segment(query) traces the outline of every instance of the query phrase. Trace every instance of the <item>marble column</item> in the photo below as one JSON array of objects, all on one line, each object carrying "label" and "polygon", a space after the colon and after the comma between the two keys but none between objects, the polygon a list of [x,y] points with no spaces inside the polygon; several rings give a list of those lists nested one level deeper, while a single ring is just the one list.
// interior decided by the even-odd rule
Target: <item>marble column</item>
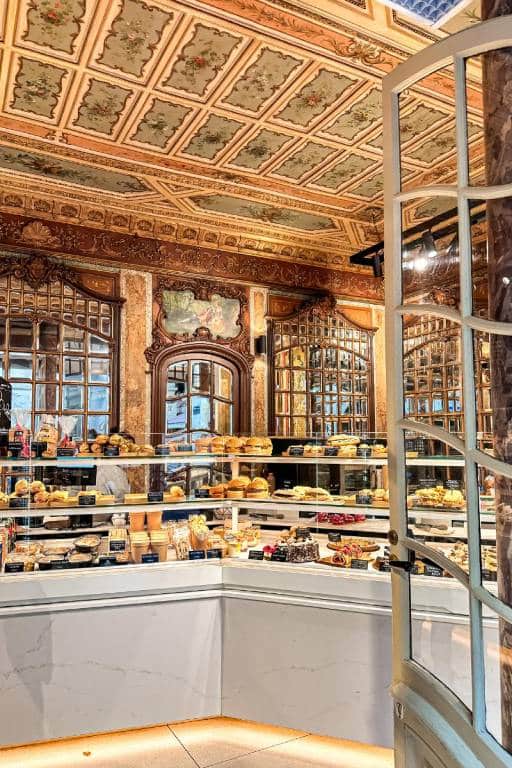
[{"label": "marble column", "polygon": [[[512,182],[512,151],[510,147],[512,136],[512,48],[503,48],[482,55],[485,148],[486,152],[486,184],[500,185]],[[512,304],[509,285],[512,274],[512,198],[502,198],[487,202],[488,260],[488,297],[489,317],[496,321],[512,323]],[[491,339],[491,366],[492,374],[491,391],[494,425],[495,457],[512,464],[512,337],[495,335]],[[496,534],[498,569],[498,595],[507,605],[512,606],[512,481],[497,475],[496,480]],[[501,671],[502,744],[512,752],[512,667],[509,662],[512,645],[512,626],[502,622],[500,627]],[[482,19],[512,14],[512,0],[482,0]]]}]

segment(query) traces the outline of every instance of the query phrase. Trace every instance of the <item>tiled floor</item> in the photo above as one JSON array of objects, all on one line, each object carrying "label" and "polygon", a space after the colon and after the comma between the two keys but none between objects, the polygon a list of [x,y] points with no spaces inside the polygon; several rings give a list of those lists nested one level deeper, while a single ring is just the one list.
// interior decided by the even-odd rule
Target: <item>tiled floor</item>
[{"label": "tiled floor", "polygon": [[212,765],[227,768],[393,768],[392,751],[380,748],[368,747],[351,742],[312,736],[306,733],[289,729],[266,726],[225,718],[211,719],[101,736],[96,736],[21,748],[0,750],[0,764],[2,768],[115,768],[207,768]]}]

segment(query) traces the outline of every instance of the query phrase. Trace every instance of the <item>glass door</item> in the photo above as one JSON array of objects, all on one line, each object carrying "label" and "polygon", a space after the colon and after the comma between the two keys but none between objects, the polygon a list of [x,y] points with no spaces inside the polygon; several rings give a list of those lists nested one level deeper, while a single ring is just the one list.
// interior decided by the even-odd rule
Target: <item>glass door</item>
[{"label": "glass door", "polygon": [[[394,638],[393,689],[395,712],[397,768],[471,766],[502,767],[512,765],[512,295],[512,260],[507,255],[512,243],[512,164],[505,149],[511,145],[512,101],[507,96],[512,74],[512,37],[512,16],[480,24],[422,51],[393,71],[384,81],[385,193],[385,258],[390,508]],[[445,158],[440,172],[431,173],[431,160]],[[430,105],[429,94],[442,95],[443,107]]]}]

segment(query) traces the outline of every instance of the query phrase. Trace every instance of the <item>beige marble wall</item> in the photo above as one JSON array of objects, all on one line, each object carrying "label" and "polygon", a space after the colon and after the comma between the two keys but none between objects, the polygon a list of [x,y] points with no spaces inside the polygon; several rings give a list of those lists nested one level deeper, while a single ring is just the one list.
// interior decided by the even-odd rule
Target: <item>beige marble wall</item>
[{"label": "beige marble wall", "polygon": [[122,270],[120,274],[121,294],[126,300],[122,310],[121,321],[120,366],[120,425],[122,429],[129,432],[140,442],[146,442],[149,436],[151,407],[150,375],[144,353],[145,349],[151,344],[152,314],[152,281],[151,274],[136,271]]},{"label": "beige marble wall", "polygon": [[[256,355],[254,363],[251,392],[252,402],[252,411],[251,415],[252,433],[257,434],[268,434],[268,355]],[[268,291],[262,287],[251,288],[250,297],[251,343],[253,355],[255,340],[258,336],[266,334],[267,330],[266,316],[267,310]]]},{"label": "beige marble wall", "polygon": [[385,346],[385,335],[384,308],[372,308],[372,326],[377,329],[374,336],[374,380],[375,402],[375,428],[377,432],[386,432],[386,416],[387,410]]}]

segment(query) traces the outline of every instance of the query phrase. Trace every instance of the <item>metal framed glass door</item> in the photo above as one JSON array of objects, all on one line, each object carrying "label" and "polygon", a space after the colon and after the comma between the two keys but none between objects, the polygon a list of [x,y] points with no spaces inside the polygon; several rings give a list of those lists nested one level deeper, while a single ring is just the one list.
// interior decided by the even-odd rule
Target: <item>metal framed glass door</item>
[{"label": "metal framed glass door", "polygon": [[[512,19],[511,15],[480,24],[420,52],[392,72],[384,81],[385,193],[385,256],[389,471],[394,643],[393,680],[398,768],[421,766],[485,766],[489,768],[512,766],[512,407],[512,297],[512,279],[497,259],[488,274],[487,250],[491,264],[510,233],[506,211],[512,210],[512,175],[486,187],[490,166],[497,163],[489,132],[495,107],[508,112],[502,126],[512,123],[512,104],[506,87],[493,90],[492,75],[512,57]],[[409,149],[407,119],[433,91],[445,98],[447,106],[426,138],[423,154]],[[416,381],[407,384],[411,321],[433,328],[433,347],[425,350],[425,366],[418,355]],[[418,526],[420,508],[437,525],[462,525],[458,546],[441,547]],[[442,229],[436,216],[426,217],[425,229],[408,227],[411,206],[423,211],[444,212]],[[434,177],[422,168],[422,158],[435,153],[447,156],[443,175]],[[454,357],[443,347],[442,386],[436,384],[436,328],[442,344],[453,344]],[[421,388],[429,393],[428,415],[438,409],[444,418],[421,418]],[[489,376],[493,407],[479,399]],[[415,574],[428,567],[433,579],[422,585]],[[480,146],[489,165],[478,164]],[[425,599],[432,599],[432,611],[425,610]],[[485,411],[485,428],[478,418]],[[411,390],[417,397],[411,408]],[[488,541],[497,538],[494,551]]]}]

